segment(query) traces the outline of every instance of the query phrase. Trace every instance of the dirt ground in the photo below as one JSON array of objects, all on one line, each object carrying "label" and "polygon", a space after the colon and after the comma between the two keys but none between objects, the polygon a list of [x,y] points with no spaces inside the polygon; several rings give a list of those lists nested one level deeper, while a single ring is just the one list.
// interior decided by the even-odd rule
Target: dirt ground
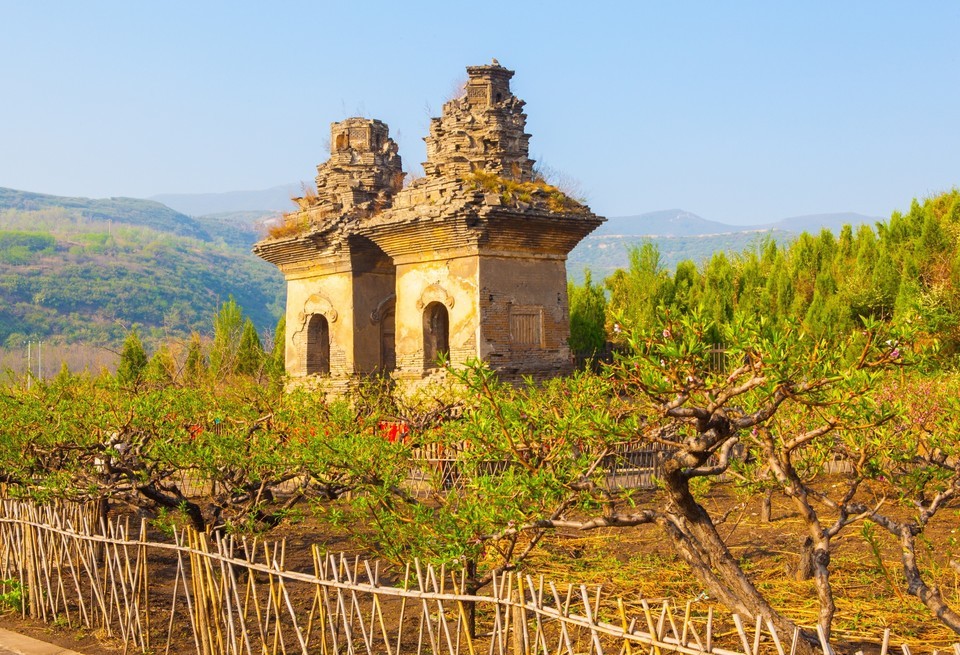
[{"label": "dirt ground", "polygon": [[99,635],[92,632],[48,625],[29,619],[23,619],[19,613],[14,611],[9,611],[0,615],[0,627],[32,637],[67,649],[74,650],[85,655],[117,655],[123,653],[123,648],[121,643],[106,639],[104,635]]},{"label": "dirt ground", "polygon": [[[838,609],[833,636],[842,651],[878,651],[877,643],[886,627],[892,630],[892,644],[909,643],[914,652],[932,652],[960,641],[959,637],[930,617],[929,612],[903,589],[897,544],[877,529],[879,551],[875,550],[861,537],[861,526],[852,526],[840,535],[832,560],[832,579]],[[699,598],[704,605],[709,602],[704,590],[654,525],[635,528],[598,530],[586,533],[568,531],[549,536],[524,568],[527,573],[540,574],[559,584],[569,582],[603,585],[604,589],[621,596],[629,608],[639,613],[639,598],[653,600],[669,597],[679,602]],[[760,522],[760,497],[743,502],[728,485],[715,485],[702,502],[715,517],[730,512],[719,530],[754,582],[778,610],[806,627],[815,625],[818,608],[813,583],[796,579],[799,545],[803,538],[802,525],[793,507],[783,496],[774,496],[772,523]],[[281,525],[269,534],[270,539],[286,538],[287,568],[312,570],[310,544],[320,544],[327,552],[365,553],[356,535],[331,527],[309,516],[300,521]],[[960,608],[960,577],[948,562],[959,557],[957,507],[946,510],[930,526],[922,561],[949,604]],[[91,655],[114,655],[123,651],[121,643],[87,631],[23,621],[17,612],[0,615],[0,626]],[[183,644],[170,652],[193,652],[193,642]],[[159,575],[152,577],[152,584],[171,584]]]}]

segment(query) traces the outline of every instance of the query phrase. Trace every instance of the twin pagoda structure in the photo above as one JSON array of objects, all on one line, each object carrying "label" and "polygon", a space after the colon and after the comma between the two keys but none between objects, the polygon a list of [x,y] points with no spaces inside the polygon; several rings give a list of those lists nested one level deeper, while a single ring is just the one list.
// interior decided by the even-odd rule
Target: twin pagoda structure
[{"label": "twin pagoda structure", "polygon": [[431,120],[424,174],[405,187],[401,159],[386,124],[376,119],[354,118],[331,124],[330,159],[317,167],[316,194],[294,199],[300,207],[254,247],[255,254],[279,267],[287,282],[285,367],[294,382],[315,376],[326,378],[335,386],[366,375],[390,375],[399,381],[424,379],[436,372],[442,359],[455,366],[480,358],[507,380],[527,375],[540,379],[568,372],[571,366],[565,261],[573,247],[604,220],[580,203],[536,177],[530,157],[524,102],[510,92],[512,72],[494,61],[491,65],[469,67],[465,94],[444,104],[441,117]]}]

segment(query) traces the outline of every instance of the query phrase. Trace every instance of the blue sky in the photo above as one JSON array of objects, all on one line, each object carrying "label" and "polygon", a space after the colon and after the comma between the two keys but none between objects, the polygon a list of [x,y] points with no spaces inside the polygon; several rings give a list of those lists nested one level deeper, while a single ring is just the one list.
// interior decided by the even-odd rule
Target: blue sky
[{"label": "blue sky", "polygon": [[615,216],[678,207],[717,221],[750,223],[809,213],[848,211],[885,216],[910,201],[960,184],[960,3],[956,2],[572,2],[156,2],[0,2],[0,186],[64,195],[106,197],[260,189],[311,178],[326,155],[330,122],[356,114],[381,119],[389,124],[408,171],[425,158],[422,136],[470,65],[498,61],[515,71],[513,91],[526,101],[532,156],[579,182],[595,212]]}]

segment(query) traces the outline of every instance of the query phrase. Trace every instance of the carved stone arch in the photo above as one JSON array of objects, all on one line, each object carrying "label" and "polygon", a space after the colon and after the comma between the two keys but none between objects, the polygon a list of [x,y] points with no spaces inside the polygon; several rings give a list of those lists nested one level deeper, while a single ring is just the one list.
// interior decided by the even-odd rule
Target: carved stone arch
[{"label": "carved stone arch", "polygon": [[316,293],[309,296],[305,302],[302,311],[298,313],[296,328],[292,335],[292,342],[295,347],[300,348],[305,346],[304,337],[308,322],[313,315],[323,315],[330,325],[338,320],[338,313],[328,298],[321,294]]},{"label": "carved stone arch", "polygon": [[380,355],[379,368],[381,372],[388,373],[396,368],[396,294],[391,293],[382,300],[370,315],[372,323],[379,326]]},{"label": "carved stone arch", "polygon": [[438,301],[430,301],[423,310],[423,341],[424,369],[431,369],[436,367],[440,358],[447,359],[450,353],[449,341],[450,327],[449,310],[446,305]]},{"label": "carved stone arch", "polygon": [[325,316],[328,321],[332,323],[337,321],[338,317],[338,313],[328,298],[322,294],[316,293],[309,296],[305,302],[303,310],[299,317],[302,323],[306,321],[306,317],[312,314],[321,314]]},{"label": "carved stone arch", "polygon": [[440,284],[435,283],[426,287],[421,294],[416,304],[417,309],[422,311],[426,306],[432,302],[438,302],[444,305],[449,309],[452,309],[455,303],[454,297],[447,292]]},{"label": "carved stone arch", "polygon": [[380,302],[371,314],[370,317],[371,322],[375,324],[380,322],[386,314],[394,310],[396,302],[396,294],[391,293]]}]

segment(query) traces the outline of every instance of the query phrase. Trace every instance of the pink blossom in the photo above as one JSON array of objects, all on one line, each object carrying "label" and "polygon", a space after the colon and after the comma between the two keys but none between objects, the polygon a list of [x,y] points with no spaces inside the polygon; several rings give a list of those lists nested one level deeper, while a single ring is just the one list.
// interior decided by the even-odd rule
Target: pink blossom
[{"label": "pink blossom", "polygon": [[663,338],[667,339],[671,338],[671,333],[669,329],[664,329],[662,333]]}]

